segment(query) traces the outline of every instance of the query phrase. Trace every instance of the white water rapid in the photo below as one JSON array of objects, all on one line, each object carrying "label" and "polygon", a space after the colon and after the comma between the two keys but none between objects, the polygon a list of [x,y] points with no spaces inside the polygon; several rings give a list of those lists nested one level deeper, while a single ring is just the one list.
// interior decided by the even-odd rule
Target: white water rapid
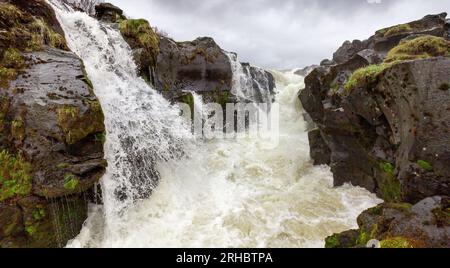
[{"label": "white water rapid", "polygon": [[[281,115],[279,144],[274,148],[270,141],[258,138],[249,138],[230,140],[194,141],[191,137],[177,111],[141,79],[137,77],[129,48],[118,32],[83,13],[70,11],[54,3],[54,7],[65,32],[70,48],[83,59],[106,117],[107,138],[105,153],[109,166],[102,182],[104,205],[91,207],[90,216],[78,237],[69,243],[67,247],[323,247],[325,236],[356,227],[356,217],[362,211],[379,203],[379,199],[362,189],[348,185],[338,188],[332,188],[332,175],[328,167],[313,167],[310,160],[307,134],[297,93],[303,86],[303,78],[292,73],[274,72],[279,93],[277,97]],[[154,189],[148,198],[142,190]],[[160,184],[154,182],[157,177],[161,177]],[[157,172],[152,168],[157,162]]]}]

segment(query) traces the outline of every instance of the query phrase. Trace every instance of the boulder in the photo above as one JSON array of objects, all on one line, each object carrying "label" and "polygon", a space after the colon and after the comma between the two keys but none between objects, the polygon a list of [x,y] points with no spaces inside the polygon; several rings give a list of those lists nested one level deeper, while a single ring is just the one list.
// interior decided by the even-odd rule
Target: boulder
[{"label": "boulder", "polygon": [[125,19],[124,14],[123,16],[123,12],[124,11],[110,3],[101,3],[95,6],[95,17],[100,20],[105,22],[114,23],[121,19]]},{"label": "boulder", "polygon": [[341,248],[366,247],[371,240],[379,240],[379,245],[383,248],[446,248],[450,247],[450,214],[448,197],[434,196],[421,201],[414,206],[406,203],[385,203],[364,212],[358,217],[359,230],[354,230],[331,236],[326,239],[326,246],[329,248]]}]

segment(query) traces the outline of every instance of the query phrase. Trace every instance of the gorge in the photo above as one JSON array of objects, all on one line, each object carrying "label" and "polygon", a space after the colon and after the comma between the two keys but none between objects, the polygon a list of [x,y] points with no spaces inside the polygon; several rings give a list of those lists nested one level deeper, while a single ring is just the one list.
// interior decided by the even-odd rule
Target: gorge
[{"label": "gorge", "polygon": [[[59,0],[0,1],[1,60],[0,69],[0,150],[0,247],[182,247],[191,248],[364,247],[373,239],[380,241],[382,247],[450,247],[449,196],[450,131],[449,88],[450,25],[446,14],[432,15],[411,23],[381,30],[366,41],[345,42],[332,59],[312,68],[285,71],[267,70],[239,62],[238,55],[223,50],[212,38],[203,37],[187,42],[178,42],[154,30],[146,20],[126,18],[121,9],[110,4],[97,5],[95,17]],[[191,134],[191,124],[180,115],[180,105],[185,104],[192,109],[216,102],[224,109],[228,103],[265,103],[279,108],[279,130],[277,142],[257,135],[231,139],[202,139]]]}]

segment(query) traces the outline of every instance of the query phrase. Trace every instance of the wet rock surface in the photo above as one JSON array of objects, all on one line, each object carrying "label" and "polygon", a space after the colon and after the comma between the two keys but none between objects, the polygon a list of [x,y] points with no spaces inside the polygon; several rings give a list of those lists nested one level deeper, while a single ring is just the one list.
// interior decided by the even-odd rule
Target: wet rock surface
[{"label": "wet rock surface", "polygon": [[[43,1],[10,1],[13,5],[0,2],[1,26],[17,22],[21,33],[12,31],[7,39],[0,40],[2,49],[0,67],[15,73],[7,79],[3,76],[0,85],[0,241],[0,247],[61,247],[78,234],[86,218],[89,200],[94,197],[94,188],[105,171],[106,163],[103,157],[104,126],[102,110],[85,73],[82,61],[74,54],[68,50],[59,25],[51,8]],[[38,36],[32,31],[37,24],[43,30]],[[37,42],[30,45],[28,38]]]},{"label": "wet rock surface", "polygon": [[[450,81],[450,45],[445,14],[426,16],[421,20],[380,30],[368,40],[347,42],[334,54],[333,61],[315,69],[306,78],[306,88],[299,95],[305,109],[319,128],[310,133],[311,156],[317,164],[327,163],[326,148],[330,151],[330,164],[334,177],[334,184],[338,186],[348,183],[368,189],[388,202],[404,202],[415,204],[429,197],[438,196],[444,197],[450,195],[449,183],[450,177],[449,170],[450,92],[448,88]],[[399,220],[392,223],[400,230],[407,228],[406,224],[419,228],[425,228],[421,222],[417,220],[408,222],[399,216]],[[449,246],[444,243],[430,242],[427,237],[416,240],[414,246]],[[441,242],[448,233],[448,228],[438,231],[435,224],[426,228],[435,228]],[[332,242],[336,242],[337,236],[328,238]],[[352,233],[346,232],[344,238]]]}]

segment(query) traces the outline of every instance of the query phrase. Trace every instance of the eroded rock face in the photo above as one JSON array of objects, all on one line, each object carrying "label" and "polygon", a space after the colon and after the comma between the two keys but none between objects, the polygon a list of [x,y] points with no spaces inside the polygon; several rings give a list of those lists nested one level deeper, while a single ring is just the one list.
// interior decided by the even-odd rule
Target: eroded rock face
[{"label": "eroded rock face", "polygon": [[[61,247],[78,234],[87,216],[87,206],[95,186],[105,170],[106,163],[103,159],[104,119],[100,105],[92,90],[89,80],[85,74],[82,61],[66,48],[64,37],[57,32],[60,28],[54,16],[53,10],[43,1],[12,1],[14,5],[0,3],[0,26],[13,23],[17,32],[11,31],[7,38],[0,41],[2,45],[0,66],[1,70],[13,74],[9,76],[1,76],[0,91],[0,219],[0,247]],[[36,33],[32,31],[37,24],[43,31]]]},{"label": "eroded rock face", "polygon": [[176,42],[169,38],[161,37],[160,51],[153,74],[155,88],[170,100],[178,99],[191,91],[206,95],[213,93],[212,95],[222,96],[227,99],[232,86],[232,73],[231,64],[229,58],[221,48],[216,44],[212,38],[199,38],[191,42]]},{"label": "eroded rock face", "polygon": [[358,217],[358,224],[361,230],[353,230],[327,238],[327,248],[333,248],[366,247],[369,242],[374,239],[380,241],[379,245],[383,248],[446,248],[450,247],[450,218],[449,201],[448,197],[433,196],[425,199],[414,205],[403,203],[385,203],[364,212]]},{"label": "eroded rock face", "polygon": [[[367,40],[347,42],[334,54],[332,65],[325,64],[315,69],[305,78],[306,88],[300,94],[302,104],[319,128],[310,133],[311,155],[316,164],[330,163],[336,187],[349,182],[373,192],[390,204],[397,202],[417,203],[429,197],[439,196],[446,200],[450,193],[449,153],[450,109],[450,58],[446,19],[446,14],[427,16],[421,20],[381,30]],[[366,212],[360,218],[360,230],[347,232],[327,238],[328,245],[337,244],[346,247],[365,246],[372,227],[379,226],[392,216],[395,220],[389,223],[389,233],[385,230],[369,236],[381,240],[387,240],[386,244],[405,244],[417,247],[448,247],[449,228],[440,228],[434,218],[427,219],[434,224],[423,225],[421,215],[412,216],[402,210],[387,209],[387,214],[378,215],[374,223],[366,223],[371,219]],[[404,54],[395,56],[398,60],[391,62],[385,60],[388,53],[392,53],[397,46],[407,50]],[[434,42],[442,43],[441,56],[430,57],[434,49]],[[411,239],[414,232],[425,233],[422,237]],[[430,55],[421,56],[422,50],[430,51]],[[355,76],[357,69],[360,77]]]},{"label": "eroded rock face", "polygon": [[[344,88],[353,72],[359,68],[382,63],[387,53],[384,49],[394,47],[403,39],[425,33],[432,33],[445,38],[445,15],[426,16],[423,20],[410,23],[407,32],[393,28],[385,29],[364,42],[347,42],[335,55],[334,61],[342,63],[329,66],[322,66],[315,69],[306,78],[306,87],[300,95],[303,106],[318,126],[321,135],[312,134],[312,157],[319,163],[323,163],[323,150],[324,145],[331,150],[330,163],[335,179],[335,186],[348,182],[369,189],[388,201],[406,201],[414,203],[432,195],[449,195],[448,183],[449,175],[444,163],[448,163],[448,141],[449,91],[445,89],[450,80],[449,57],[419,59],[386,66],[373,83],[354,88],[350,93]],[[429,164],[433,170],[426,170],[417,163]]]}]

